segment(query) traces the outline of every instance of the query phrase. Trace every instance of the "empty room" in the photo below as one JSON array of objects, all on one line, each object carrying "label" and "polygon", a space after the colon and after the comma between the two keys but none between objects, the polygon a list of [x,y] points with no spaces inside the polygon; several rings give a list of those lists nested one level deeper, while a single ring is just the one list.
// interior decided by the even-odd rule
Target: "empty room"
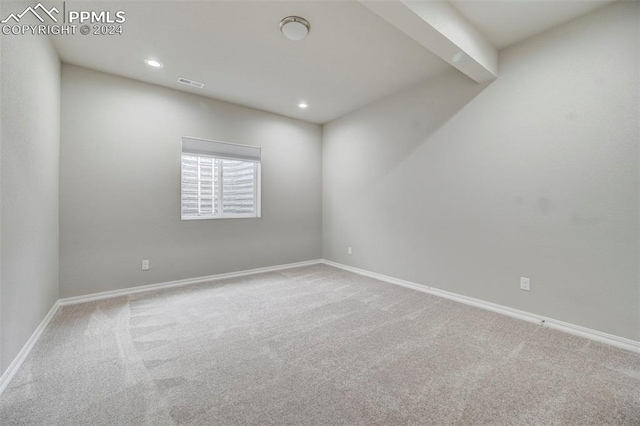
[{"label": "empty room", "polygon": [[77,1],[1,1],[0,13],[0,425],[640,425],[640,1],[611,0]]}]

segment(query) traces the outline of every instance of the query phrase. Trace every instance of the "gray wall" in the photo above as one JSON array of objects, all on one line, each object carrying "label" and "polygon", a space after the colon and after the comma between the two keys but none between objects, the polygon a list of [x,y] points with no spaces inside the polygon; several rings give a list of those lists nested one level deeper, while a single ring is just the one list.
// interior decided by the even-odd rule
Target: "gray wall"
[{"label": "gray wall", "polygon": [[0,172],[0,207],[1,212],[0,233],[1,272],[0,277],[0,374],[5,371],[58,298],[58,170],[60,103],[60,63],[49,38],[36,36],[2,36],[0,71],[0,119],[1,123]]},{"label": "gray wall", "polygon": [[[60,176],[60,294],[64,297],[320,258],[321,251],[321,127],[308,123],[65,64],[62,69],[62,94]],[[262,146],[262,218],[180,221],[180,156],[182,135]],[[141,259],[150,259],[152,270],[141,272]]]},{"label": "gray wall", "polygon": [[[323,127],[323,255],[327,259],[554,318],[640,341],[639,246],[639,54],[638,3],[624,1],[501,52],[499,78],[484,88],[453,71],[380,101]],[[531,277],[531,292],[519,291],[519,277]],[[347,246],[353,246],[353,255],[347,255]]]}]

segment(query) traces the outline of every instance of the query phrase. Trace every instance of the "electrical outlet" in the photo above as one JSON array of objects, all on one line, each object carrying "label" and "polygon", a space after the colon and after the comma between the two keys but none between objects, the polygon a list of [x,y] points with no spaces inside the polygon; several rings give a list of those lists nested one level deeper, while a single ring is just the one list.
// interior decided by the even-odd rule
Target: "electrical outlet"
[{"label": "electrical outlet", "polygon": [[348,255],[352,255],[352,247],[348,247],[347,251],[348,253]]},{"label": "electrical outlet", "polygon": [[522,277],[520,279],[520,288],[521,290],[530,291],[530,278]]},{"label": "electrical outlet", "polygon": [[150,264],[149,260],[142,260],[142,270],[145,271],[150,269]]}]

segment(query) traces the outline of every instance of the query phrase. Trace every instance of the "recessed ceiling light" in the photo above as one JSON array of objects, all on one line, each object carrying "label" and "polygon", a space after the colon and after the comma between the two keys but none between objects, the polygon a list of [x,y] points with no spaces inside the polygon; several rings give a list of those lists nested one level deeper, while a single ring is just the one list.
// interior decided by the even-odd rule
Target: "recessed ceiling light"
[{"label": "recessed ceiling light", "polygon": [[297,106],[302,109],[304,109],[308,107],[308,104],[305,102],[299,102]]},{"label": "recessed ceiling light", "polygon": [[147,58],[144,62],[148,65],[155,68],[162,68],[163,66],[164,65],[156,60]]},{"label": "recessed ceiling light", "polygon": [[283,18],[280,22],[280,29],[284,36],[291,40],[296,41],[302,40],[307,36],[310,30],[310,26],[309,22],[305,19],[297,16],[290,16]]}]

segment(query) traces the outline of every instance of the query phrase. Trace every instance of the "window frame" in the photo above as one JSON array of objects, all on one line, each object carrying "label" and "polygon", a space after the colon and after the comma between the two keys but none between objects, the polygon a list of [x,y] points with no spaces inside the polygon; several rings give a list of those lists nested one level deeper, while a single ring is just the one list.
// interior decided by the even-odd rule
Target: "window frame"
[{"label": "window frame", "polygon": [[[261,161],[256,161],[239,158],[233,158],[230,156],[219,156],[202,153],[194,153],[181,151],[180,158],[180,215],[181,221],[220,219],[254,219],[261,218]],[[254,212],[247,214],[234,214],[224,213],[223,198],[224,188],[222,161],[218,169],[218,195],[211,200],[214,204],[216,197],[219,201],[219,213],[215,215],[189,216],[185,217],[182,212],[183,192],[183,181],[184,165],[183,156],[190,156],[199,158],[203,157],[210,158],[214,161],[217,160],[226,161],[238,161],[248,163],[253,163],[254,169],[254,186],[253,190]],[[240,147],[248,145],[231,144],[226,142],[211,141],[200,139],[201,141],[214,142],[220,144],[231,145],[235,145]],[[215,165],[211,167],[215,170]],[[197,138],[188,138],[192,140]],[[198,182],[200,185],[200,178]]]}]

